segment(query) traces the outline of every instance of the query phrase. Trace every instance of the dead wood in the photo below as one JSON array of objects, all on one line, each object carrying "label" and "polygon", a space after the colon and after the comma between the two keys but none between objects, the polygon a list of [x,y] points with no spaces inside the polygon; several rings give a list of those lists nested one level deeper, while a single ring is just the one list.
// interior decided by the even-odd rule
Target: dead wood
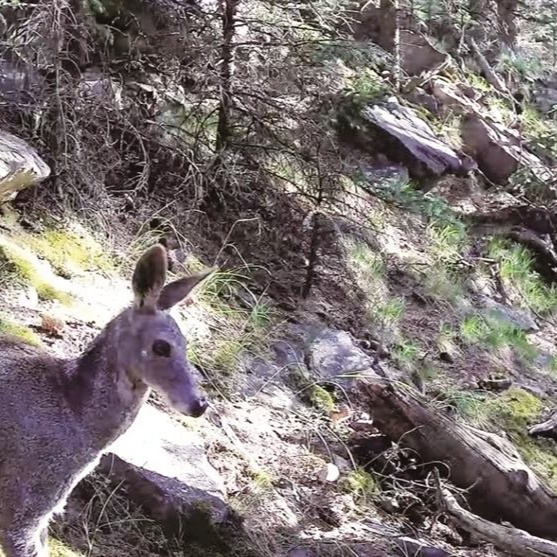
[{"label": "dead wood", "polygon": [[496,89],[500,92],[508,94],[508,90],[504,82],[494,71],[472,37],[467,36],[466,41],[471,50],[487,81]]},{"label": "dead wood", "polygon": [[557,440],[557,411],[551,415],[549,419],[542,423],[535,425],[529,429],[529,434],[534,437],[538,436],[552,439]]},{"label": "dead wood", "polygon": [[510,443],[499,436],[481,431],[454,420],[430,403],[414,389],[406,385],[396,386],[392,384],[364,382],[360,390],[372,413],[375,426],[392,441],[417,452],[423,461],[444,464],[441,470],[446,470],[449,480],[458,487],[467,490],[467,498],[473,510],[485,519],[498,521],[505,520],[517,527],[537,536],[557,539],[557,496],[530,470]]},{"label": "dead wood", "polygon": [[522,530],[511,527],[493,523],[482,518],[461,507],[454,496],[446,489],[441,489],[439,495],[441,506],[456,525],[480,539],[491,544],[515,557],[557,557],[557,543],[533,536]]}]

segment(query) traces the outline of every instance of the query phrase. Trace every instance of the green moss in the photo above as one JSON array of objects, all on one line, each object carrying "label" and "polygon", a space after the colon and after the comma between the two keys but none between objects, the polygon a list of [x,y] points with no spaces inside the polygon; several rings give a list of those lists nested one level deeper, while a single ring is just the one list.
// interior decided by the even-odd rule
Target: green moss
[{"label": "green moss", "polygon": [[320,410],[327,412],[332,412],[335,408],[335,403],[332,395],[325,389],[319,385],[313,385],[310,389],[309,397],[311,402],[314,406]]},{"label": "green moss", "polygon": [[44,300],[57,300],[62,303],[68,305],[72,302],[72,297],[66,292],[60,290],[51,284],[45,273],[33,262],[31,257],[23,250],[15,245],[5,243],[4,245],[0,245],[0,274],[3,281],[23,284],[33,286],[36,290],[40,298]]},{"label": "green moss", "polygon": [[350,473],[343,481],[345,489],[357,500],[362,500],[377,493],[378,489],[377,483],[373,475],[361,468],[358,468]]},{"label": "green moss", "polygon": [[47,260],[58,274],[66,278],[70,277],[76,273],[87,270],[95,270],[112,271],[115,267],[114,263],[106,254],[106,250],[90,236],[86,234],[80,235],[71,231],[56,229],[48,229],[39,236],[33,235],[25,236],[21,241],[27,245],[39,256]]},{"label": "green moss", "polygon": [[486,401],[486,409],[493,423],[505,431],[525,461],[540,477],[545,479],[553,489],[557,489],[557,449],[551,440],[535,439],[528,435],[528,429],[540,418],[540,414],[543,409],[543,402],[531,393],[519,388],[513,388],[498,396]]},{"label": "green moss", "polygon": [[60,541],[51,537],[49,540],[49,553],[50,557],[83,557],[83,554],[81,552],[77,552],[69,548]]},{"label": "green moss", "polygon": [[40,346],[41,342],[38,336],[29,328],[13,322],[0,315],[0,334],[14,336],[27,343],[36,346]]},{"label": "green moss", "polygon": [[273,486],[274,480],[272,474],[267,471],[262,469],[258,467],[259,468],[251,468],[249,471],[250,476],[253,481],[254,487],[256,490],[265,491],[271,489]]}]

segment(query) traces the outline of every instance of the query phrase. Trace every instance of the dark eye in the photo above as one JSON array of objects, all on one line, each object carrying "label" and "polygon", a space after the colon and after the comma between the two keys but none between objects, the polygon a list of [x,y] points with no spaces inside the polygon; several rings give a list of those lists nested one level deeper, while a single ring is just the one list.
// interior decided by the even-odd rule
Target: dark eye
[{"label": "dark eye", "polygon": [[167,342],[163,340],[156,340],[153,344],[152,349],[153,353],[158,356],[165,357],[170,357],[171,351],[171,345]]}]

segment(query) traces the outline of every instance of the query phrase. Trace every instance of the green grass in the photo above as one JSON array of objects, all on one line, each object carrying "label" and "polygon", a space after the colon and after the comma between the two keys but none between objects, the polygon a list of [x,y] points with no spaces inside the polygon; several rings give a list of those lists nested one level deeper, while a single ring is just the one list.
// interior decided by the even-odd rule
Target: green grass
[{"label": "green grass", "polygon": [[516,290],[516,302],[520,305],[527,307],[540,314],[548,314],[554,312],[557,307],[557,287],[553,285],[547,285],[539,274],[533,270],[533,258],[531,253],[523,246],[499,239],[494,239],[489,244],[488,249],[489,255],[499,263],[501,277],[506,284]]},{"label": "green grass", "polygon": [[472,314],[465,317],[460,324],[460,337],[465,344],[472,345],[479,345],[485,348],[498,349],[507,346],[511,347],[523,360],[531,362],[536,358],[539,353],[538,349],[530,343],[525,332],[509,323],[498,318],[494,317],[488,317],[477,314]]},{"label": "green grass", "polygon": [[364,67],[357,72],[354,77],[348,80],[344,94],[355,106],[364,106],[379,99],[388,93],[388,89],[383,79],[372,69]]},{"label": "green grass", "polygon": [[460,325],[460,336],[464,343],[469,345],[483,343],[483,342],[490,331],[489,325],[486,319],[479,315],[473,314],[474,315],[469,315],[464,318]]},{"label": "green grass", "polygon": [[369,245],[362,242],[357,242],[352,240],[344,239],[344,243],[346,247],[348,262],[350,266],[356,273],[360,275],[373,286],[376,281],[383,282],[386,277],[386,265],[384,260],[380,253],[375,252]]},{"label": "green grass", "polygon": [[[266,302],[251,292],[246,284],[247,278],[245,270],[215,271],[199,288],[196,294],[197,305],[203,314],[202,321],[210,327],[210,336],[198,336],[192,331],[188,348],[188,355],[192,362],[199,367],[219,391],[224,394],[235,390],[235,381],[243,360],[251,355],[264,353],[268,346],[269,338],[274,326],[279,320],[279,314]],[[241,295],[242,302],[237,298]]]},{"label": "green grass", "polygon": [[471,425],[475,427],[482,428],[486,427],[489,423],[490,417],[488,409],[485,404],[485,398],[482,394],[454,389],[449,388],[445,391],[443,399],[442,406],[451,408],[458,416]]},{"label": "green grass", "polygon": [[29,328],[18,324],[0,315],[0,334],[14,336],[27,343],[34,346],[40,346],[41,344],[40,338]]},{"label": "green grass", "polygon": [[437,339],[437,347],[440,352],[445,352],[450,355],[455,355],[458,351],[458,333],[450,324],[446,323],[441,323],[439,329],[439,333]]},{"label": "green grass", "polygon": [[426,227],[426,234],[429,240],[428,252],[434,261],[446,265],[453,265],[460,261],[462,252],[468,243],[468,237],[465,226],[459,222],[447,223],[440,223],[434,220]]},{"label": "green grass", "polygon": [[362,182],[366,190],[372,190],[374,196],[385,203],[414,214],[420,215],[434,227],[442,227],[446,225],[462,226],[455,213],[450,206],[444,199],[429,192],[424,193],[410,181],[399,178],[381,181],[380,183],[372,184],[363,176],[354,175],[351,180],[355,184]]},{"label": "green grass", "polygon": [[423,282],[424,286],[428,294],[435,300],[439,300],[447,302],[452,305],[456,305],[461,300],[464,295],[465,290],[462,278],[458,273],[452,271],[441,264],[434,264],[426,270]]},{"label": "green grass", "polygon": [[465,227],[459,222],[445,222],[434,220],[429,223],[426,229],[426,236],[428,240],[427,254],[433,262],[424,272],[424,285],[427,292],[433,299],[447,302],[452,305],[456,305],[462,298],[464,294],[464,283],[461,271],[455,267],[461,261],[463,252],[468,245],[468,236]]},{"label": "green grass", "polygon": [[405,302],[404,298],[398,297],[393,297],[380,302],[376,305],[372,306],[369,313],[371,318],[375,321],[384,326],[390,327],[398,323],[403,316],[405,311]]},{"label": "green grass", "polygon": [[420,346],[413,342],[403,339],[395,344],[392,350],[393,357],[397,364],[403,368],[407,369],[411,368],[421,354]]}]

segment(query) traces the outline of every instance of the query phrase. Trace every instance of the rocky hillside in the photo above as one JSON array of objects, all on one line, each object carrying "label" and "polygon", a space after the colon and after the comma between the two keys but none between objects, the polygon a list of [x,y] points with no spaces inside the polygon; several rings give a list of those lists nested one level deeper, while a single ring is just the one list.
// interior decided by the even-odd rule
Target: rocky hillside
[{"label": "rocky hillside", "polygon": [[557,418],[554,413],[557,393],[557,271],[555,189],[557,79],[554,73],[556,8],[552,2],[380,2],[352,3],[318,2],[114,0],[54,1],[0,3],[0,330],[64,356],[76,356],[131,298],[131,271],[142,250],[158,241],[165,244],[176,276],[216,264],[219,268],[189,304],[174,310],[212,406],[197,420],[175,414],[154,393],[134,424],[74,492],[66,512],[50,529],[51,555],[58,557],[180,556],[295,557],[346,556],[557,556]]}]

